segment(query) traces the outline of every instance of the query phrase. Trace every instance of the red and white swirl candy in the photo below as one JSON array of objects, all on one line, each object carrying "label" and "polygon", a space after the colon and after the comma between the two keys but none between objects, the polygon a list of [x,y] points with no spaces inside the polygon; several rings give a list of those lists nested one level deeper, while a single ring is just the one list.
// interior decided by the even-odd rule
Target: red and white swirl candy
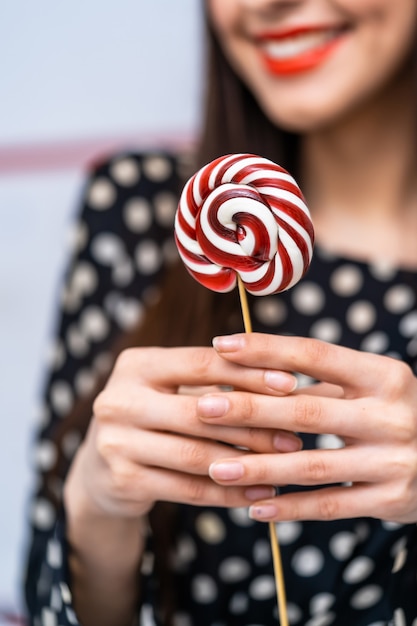
[{"label": "red and white swirl candy", "polygon": [[268,159],[250,154],[231,154],[217,159],[203,167],[187,182],[182,193],[175,218],[175,237],[179,253],[188,270],[197,281],[214,291],[227,292],[234,288],[239,274],[247,292],[257,295],[267,295],[288,289],[300,280],[308,269],[312,256],[314,237],[313,225],[301,191],[292,176],[284,169]]}]

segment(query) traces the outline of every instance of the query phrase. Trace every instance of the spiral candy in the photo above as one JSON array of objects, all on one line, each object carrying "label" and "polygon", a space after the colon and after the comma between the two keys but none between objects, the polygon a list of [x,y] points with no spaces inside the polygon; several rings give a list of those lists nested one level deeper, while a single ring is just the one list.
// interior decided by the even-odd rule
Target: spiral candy
[{"label": "spiral candy", "polygon": [[253,295],[267,295],[289,289],[303,277],[311,262],[314,239],[313,225],[301,191],[293,177],[284,169],[268,159],[250,154],[232,154],[221,157],[206,165],[190,178],[182,192],[175,218],[175,237],[179,253],[187,269],[196,280],[208,288],[220,292],[230,292],[235,286],[239,275],[246,290]]}]

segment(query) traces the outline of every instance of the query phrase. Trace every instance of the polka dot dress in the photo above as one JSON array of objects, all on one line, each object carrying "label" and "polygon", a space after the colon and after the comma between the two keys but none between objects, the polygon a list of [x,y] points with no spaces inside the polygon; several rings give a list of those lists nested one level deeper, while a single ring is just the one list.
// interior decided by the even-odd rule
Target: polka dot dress
[{"label": "polka dot dress", "polygon": [[[176,254],[172,238],[172,224],[178,195],[180,162],[166,154],[143,155],[123,154],[97,167],[86,186],[84,208],[71,236],[74,255],[62,295],[62,311],[57,334],[48,354],[49,371],[44,404],[39,408],[40,433],[33,451],[41,486],[31,508],[33,536],[28,567],[26,594],[32,624],[48,626],[79,624],[71,603],[71,587],[67,572],[64,518],[57,519],[49,494],[59,495],[63,485],[47,478],[59,454],[53,436],[76,401],[93,390],[98,376],[108,372],[113,364],[108,350],[119,333],[137,325],[147,304],[157,297],[160,275]],[[286,580],[289,624],[307,626],[417,626],[417,525],[399,525],[371,519],[355,519],[322,523],[314,522],[287,522],[277,524]],[[373,265],[331,256],[317,247],[307,278],[287,293],[249,300],[255,331],[303,335],[405,360],[417,375],[417,272],[405,271],[383,265]],[[274,579],[267,525],[250,520],[245,509],[198,508],[183,506],[179,508],[178,534],[170,559],[177,587],[174,626],[274,626],[278,624]],[[144,598],[137,624],[144,626],[159,625],[154,603],[155,592],[151,538],[142,564]],[[332,433],[304,436],[304,448],[338,448],[344,443]],[[76,428],[67,432],[60,445],[63,456],[70,462],[83,436]]]}]

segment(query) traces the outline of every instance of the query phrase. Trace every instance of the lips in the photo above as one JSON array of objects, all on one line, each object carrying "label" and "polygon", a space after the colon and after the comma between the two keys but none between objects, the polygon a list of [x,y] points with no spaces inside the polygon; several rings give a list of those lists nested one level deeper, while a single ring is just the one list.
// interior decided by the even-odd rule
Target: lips
[{"label": "lips", "polygon": [[314,69],[326,61],[340,43],[346,30],[341,28],[317,27],[303,27],[278,33],[264,33],[258,38],[262,60],[266,68],[270,73],[280,76],[287,76],[309,71]]}]

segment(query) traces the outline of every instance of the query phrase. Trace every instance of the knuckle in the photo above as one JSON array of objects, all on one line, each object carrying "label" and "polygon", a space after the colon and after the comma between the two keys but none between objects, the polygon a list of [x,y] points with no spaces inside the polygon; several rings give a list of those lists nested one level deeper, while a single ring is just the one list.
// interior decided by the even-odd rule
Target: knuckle
[{"label": "knuckle", "polygon": [[322,412],[320,402],[315,398],[301,395],[294,398],[295,403],[294,408],[294,430],[296,431],[307,432],[316,431],[321,422]]},{"label": "knuckle", "polygon": [[306,463],[303,471],[305,479],[307,484],[323,484],[328,482],[329,472],[327,465],[323,459],[316,455],[308,459]]},{"label": "knuckle", "polygon": [[113,418],[116,408],[111,395],[106,389],[99,393],[94,401],[93,406],[93,413],[96,418],[99,422],[103,422],[111,420]]},{"label": "knuckle", "polygon": [[[237,400],[236,407],[240,425],[245,424],[251,424],[257,421],[257,417],[258,415],[256,403],[252,394],[242,393],[235,396]],[[254,437],[257,429],[250,427],[250,432]]]},{"label": "knuckle", "polygon": [[207,454],[203,444],[197,441],[189,440],[181,444],[179,454],[181,461],[181,466],[195,471],[204,467],[206,470],[208,463]]},{"label": "knuckle", "polygon": [[215,354],[213,350],[209,348],[196,348],[198,349],[191,350],[189,355],[190,365],[197,378],[203,381],[207,380],[207,374],[210,370],[212,366],[213,362],[214,354]]},{"label": "knuckle", "polygon": [[324,341],[314,339],[303,342],[303,349],[305,353],[307,360],[313,363],[322,362],[320,361],[326,362],[329,358],[329,354],[332,346]]},{"label": "knuckle", "polygon": [[390,365],[389,376],[385,377],[388,379],[388,388],[390,392],[390,395],[396,398],[402,398],[407,391],[410,384],[413,381],[414,377],[410,368],[407,364],[398,360],[394,360]]},{"label": "knuckle", "polygon": [[114,456],[118,452],[119,446],[114,437],[114,436],[105,429],[100,429],[97,434],[96,441],[96,448],[99,455],[101,457],[105,460],[108,460]]},{"label": "knuckle", "polygon": [[125,496],[131,493],[137,481],[136,473],[133,467],[125,463],[118,463],[117,465],[113,464],[111,468],[111,474],[110,481],[113,492]]},{"label": "knuckle", "polygon": [[324,493],[318,493],[317,498],[317,504],[319,519],[323,520],[328,521],[334,520],[339,518],[339,512],[340,508],[338,503],[336,497],[330,494]]},{"label": "knuckle", "polygon": [[186,485],[185,489],[185,493],[186,501],[190,504],[194,504],[199,505],[205,502],[206,492],[207,491],[205,483],[200,479],[196,477],[190,477]]}]

